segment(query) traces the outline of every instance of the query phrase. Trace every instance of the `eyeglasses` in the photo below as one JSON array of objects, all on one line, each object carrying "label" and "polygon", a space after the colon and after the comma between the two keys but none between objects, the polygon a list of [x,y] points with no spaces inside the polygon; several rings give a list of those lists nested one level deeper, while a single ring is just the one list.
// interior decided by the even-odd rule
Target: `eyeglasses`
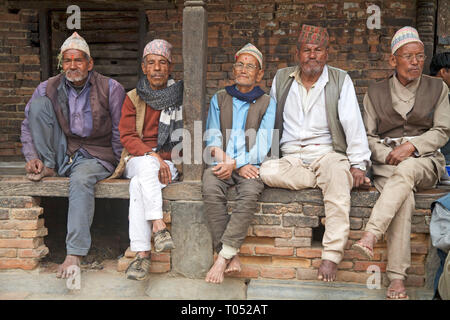
[{"label": "eyeglasses", "polygon": [[412,62],[414,57],[415,57],[418,62],[422,62],[425,61],[426,57],[427,56],[423,53],[418,53],[420,54],[414,54],[396,55],[396,56],[400,57],[408,61],[408,62]]},{"label": "eyeglasses", "polygon": [[244,67],[247,71],[255,71],[258,67],[252,64],[248,64],[244,65],[245,64],[239,62],[239,63],[232,64],[237,71],[241,71]]}]

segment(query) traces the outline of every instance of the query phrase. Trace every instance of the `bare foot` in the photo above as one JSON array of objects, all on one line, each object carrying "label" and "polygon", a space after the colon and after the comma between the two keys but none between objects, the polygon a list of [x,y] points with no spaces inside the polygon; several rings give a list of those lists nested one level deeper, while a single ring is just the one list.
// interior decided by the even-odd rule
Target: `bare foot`
[{"label": "bare foot", "polygon": [[51,177],[56,176],[55,170],[52,168],[48,168],[44,166],[43,170],[39,173],[28,173],[26,176],[29,180],[34,181],[40,181],[42,178],[47,177]]},{"label": "bare foot", "polygon": [[215,262],[207,274],[205,280],[207,282],[219,284],[223,282],[224,278],[224,272],[229,262],[229,260],[227,260],[220,255],[219,254]]},{"label": "bare foot", "polygon": [[67,255],[64,262],[60,265],[59,264],[56,276],[56,277],[65,279],[69,277],[71,275],[70,272],[69,267],[74,265],[79,267],[80,265],[80,256],[71,255]]},{"label": "bare foot", "polygon": [[409,298],[406,292],[406,289],[404,285],[404,281],[400,279],[396,279],[392,280],[387,290],[387,299],[395,299],[393,300],[400,299],[407,299]]},{"label": "bare foot", "polygon": [[337,269],[337,264],[329,260],[322,260],[321,264],[318,271],[318,279],[326,282],[330,282],[335,281],[336,277]]},{"label": "bare foot", "polygon": [[236,272],[240,272],[241,270],[241,266],[240,261],[238,255],[235,255],[231,260],[228,265],[228,266],[225,270],[225,272],[226,274]]}]

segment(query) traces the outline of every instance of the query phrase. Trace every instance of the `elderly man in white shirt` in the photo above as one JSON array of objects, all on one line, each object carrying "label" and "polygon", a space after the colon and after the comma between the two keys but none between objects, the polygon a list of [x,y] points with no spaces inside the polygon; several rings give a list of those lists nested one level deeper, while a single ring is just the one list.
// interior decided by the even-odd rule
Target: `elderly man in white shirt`
[{"label": "elderly man in white shirt", "polygon": [[366,177],[366,171],[370,163],[370,152],[363,122],[353,84],[349,76],[345,71],[326,65],[328,54],[328,34],[325,28],[303,25],[298,41],[296,56],[300,65],[278,70],[272,84],[271,95],[277,102],[275,128],[279,130],[280,141],[272,142],[272,156],[276,152],[279,145],[283,158],[268,160],[261,165],[260,174],[263,182],[269,186],[297,190],[318,187],[322,190],[326,219],[323,243],[322,261],[318,271],[318,279],[325,281],[332,281],[336,280],[337,266],[342,259],[349,232],[350,191],[354,187],[368,188],[371,184],[370,179]]}]

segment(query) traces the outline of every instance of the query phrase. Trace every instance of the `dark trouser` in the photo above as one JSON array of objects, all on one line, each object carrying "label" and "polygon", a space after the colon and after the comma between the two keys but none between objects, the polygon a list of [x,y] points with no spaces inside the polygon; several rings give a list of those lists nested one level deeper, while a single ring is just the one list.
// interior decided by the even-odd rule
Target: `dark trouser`
[{"label": "dark trouser", "polygon": [[[208,222],[208,226],[213,238],[213,247],[218,253],[221,249],[223,244],[239,249],[245,239],[250,224],[257,209],[257,201],[264,188],[264,185],[260,178],[256,179],[246,179],[233,172],[231,178],[226,180],[222,180],[216,177],[212,172],[211,168],[207,168],[203,175],[203,195],[205,216]],[[231,217],[227,211],[227,201],[226,196],[228,188],[235,185],[236,187],[236,202]]]},{"label": "dark trouser", "polygon": [[34,98],[30,106],[29,118],[30,124],[30,129],[35,147],[39,157],[48,168],[55,168],[59,176],[67,176],[70,178],[69,183],[69,200],[67,234],[66,241],[67,254],[84,256],[88,253],[91,243],[90,228],[93,219],[95,206],[94,187],[97,182],[107,177],[111,174],[94,158],[86,158],[79,151],[74,155],[73,160],[69,165],[66,153],[67,146],[66,139],[59,125],[50,100],[46,97]]}]

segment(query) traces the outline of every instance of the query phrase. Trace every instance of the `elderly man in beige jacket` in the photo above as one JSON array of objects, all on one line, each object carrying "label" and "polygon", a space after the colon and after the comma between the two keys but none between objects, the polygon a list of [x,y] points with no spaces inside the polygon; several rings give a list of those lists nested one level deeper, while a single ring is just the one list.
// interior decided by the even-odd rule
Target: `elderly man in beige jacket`
[{"label": "elderly man in beige jacket", "polygon": [[415,207],[414,192],[419,189],[431,188],[435,185],[445,169],[445,160],[439,149],[449,140],[450,126],[450,108],[448,98],[448,89],[441,79],[429,77],[422,74],[425,59],[424,46],[416,30],[411,27],[404,27],[395,33],[391,44],[392,54],[389,59],[389,63],[396,70],[394,75],[370,86],[364,100],[364,111],[363,115],[372,156],[374,180],[375,186],[381,193],[374,207],[369,221],[366,226],[362,239],[354,244],[353,248],[365,255],[369,259],[373,258],[373,246],[385,233],[387,237],[387,254],[388,258],[387,273],[390,283],[387,293],[387,299],[408,299],[404,283],[406,271],[410,265],[410,246],[411,216]]}]

